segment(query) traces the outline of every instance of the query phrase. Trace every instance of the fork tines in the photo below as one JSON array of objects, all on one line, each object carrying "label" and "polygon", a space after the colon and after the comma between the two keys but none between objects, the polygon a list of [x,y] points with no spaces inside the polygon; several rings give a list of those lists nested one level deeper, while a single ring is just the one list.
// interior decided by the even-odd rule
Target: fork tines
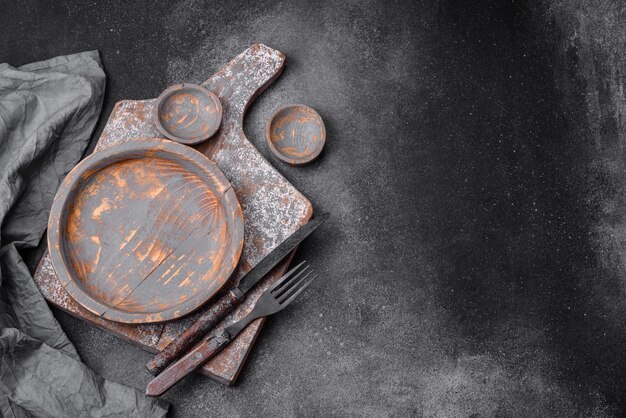
[{"label": "fork tines", "polygon": [[292,301],[319,276],[313,274],[313,272],[308,265],[305,265],[306,261],[303,261],[297,265],[286,274],[277,282],[272,287],[270,291],[277,302],[282,305],[287,305]]}]

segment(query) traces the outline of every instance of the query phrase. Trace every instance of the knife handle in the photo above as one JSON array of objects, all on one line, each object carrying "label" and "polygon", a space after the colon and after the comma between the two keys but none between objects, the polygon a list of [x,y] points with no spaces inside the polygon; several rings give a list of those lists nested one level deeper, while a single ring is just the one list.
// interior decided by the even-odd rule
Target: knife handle
[{"label": "knife handle", "polygon": [[187,354],[156,377],[149,382],[146,389],[146,395],[151,396],[160,396],[202,364],[222,350],[231,340],[229,333],[224,330],[217,330],[208,335]]},{"label": "knife handle", "polygon": [[244,294],[237,288],[231,290],[223,296],[205,312],[188,328],[179,336],[148,362],[146,366],[149,371],[155,376],[162,372],[167,366],[183,355],[223,319],[236,306],[244,299]]}]

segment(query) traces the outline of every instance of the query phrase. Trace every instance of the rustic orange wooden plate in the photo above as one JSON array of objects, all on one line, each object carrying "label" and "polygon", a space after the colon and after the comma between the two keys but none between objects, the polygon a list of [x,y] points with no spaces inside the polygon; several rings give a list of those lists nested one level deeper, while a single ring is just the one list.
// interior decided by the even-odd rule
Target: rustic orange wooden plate
[{"label": "rustic orange wooden plate", "polygon": [[150,323],[168,321],[190,313],[211,298],[225,284],[237,265],[242,250],[244,230],[241,208],[230,184],[219,169],[205,156],[189,147],[161,139],[153,138],[131,141],[105,149],[86,158],[70,172],[56,195],[49,220],[48,241],[53,264],[62,285],[75,300],[90,311],[104,318],[124,323]]}]

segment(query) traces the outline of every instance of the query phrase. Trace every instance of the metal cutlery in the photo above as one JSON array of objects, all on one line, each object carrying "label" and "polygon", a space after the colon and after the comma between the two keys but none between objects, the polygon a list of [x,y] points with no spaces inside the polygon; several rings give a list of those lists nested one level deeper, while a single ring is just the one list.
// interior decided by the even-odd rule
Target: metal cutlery
[{"label": "metal cutlery", "polygon": [[153,375],[157,375],[178,358],[185,354],[191,347],[201,339],[245,298],[245,294],[258,282],[266,276],[268,272],[289,254],[300,243],[329,218],[329,213],[323,213],[310,221],[290,236],[248,272],[239,282],[238,286],[232,289],[218,300],[175,340],[168,345],[158,354],[154,356],[146,366]]},{"label": "metal cutlery", "polygon": [[252,321],[258,318],[273,314],[285,308],[304,290],[316,279],[317,275],[313,274],[310,268],[302,262],[288,272],[277,282],[265,291],[258,300],[251,312],[243,318],[221,330],[215,330],[206,336],[183,357],[175,363],[171,365],[149,383],[146,390],[147,396],[160,396],[199,366],[218,353],[231,341]]}]

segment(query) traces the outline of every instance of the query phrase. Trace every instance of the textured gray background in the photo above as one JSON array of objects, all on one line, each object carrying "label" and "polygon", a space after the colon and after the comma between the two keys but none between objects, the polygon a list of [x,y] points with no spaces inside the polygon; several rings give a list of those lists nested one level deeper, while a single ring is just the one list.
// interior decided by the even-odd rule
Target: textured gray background
[{"label": "textured gray background", "polygon": [[[272,415],[277,416],[614,416],[626,414],[626,297],[625,139],[626,10],[622,1],[558,0],[528,1],[315,2],[189,1],[176,2],[1,2],[0,7],[0,61],[16,65],[87,49],[100,49],[109,83],[100,128],[117,100],[155,97],[166,86],[181,81],[200,82],[253,42],[261,41],[288,54],[288,65],[282,77],[252,105],[244,128],[258,149],[320,209],[333,213],[328,226],[302,246],[298,258],[309,260],[324,278],[284,315],[270,319],[236,387],[228,388],[201,377],[192,377],[167,394],[175,417]],[[327,123],[328,139],[322,159],[307,168],[292,168],[273,159],[263,141],[263,124],[274,108],[288,102],[303,102],[317,108]],[[89,367],[110,378],[142,389],[150,377],[143,367],[150,355],[58,311],[57,316]]]}]

